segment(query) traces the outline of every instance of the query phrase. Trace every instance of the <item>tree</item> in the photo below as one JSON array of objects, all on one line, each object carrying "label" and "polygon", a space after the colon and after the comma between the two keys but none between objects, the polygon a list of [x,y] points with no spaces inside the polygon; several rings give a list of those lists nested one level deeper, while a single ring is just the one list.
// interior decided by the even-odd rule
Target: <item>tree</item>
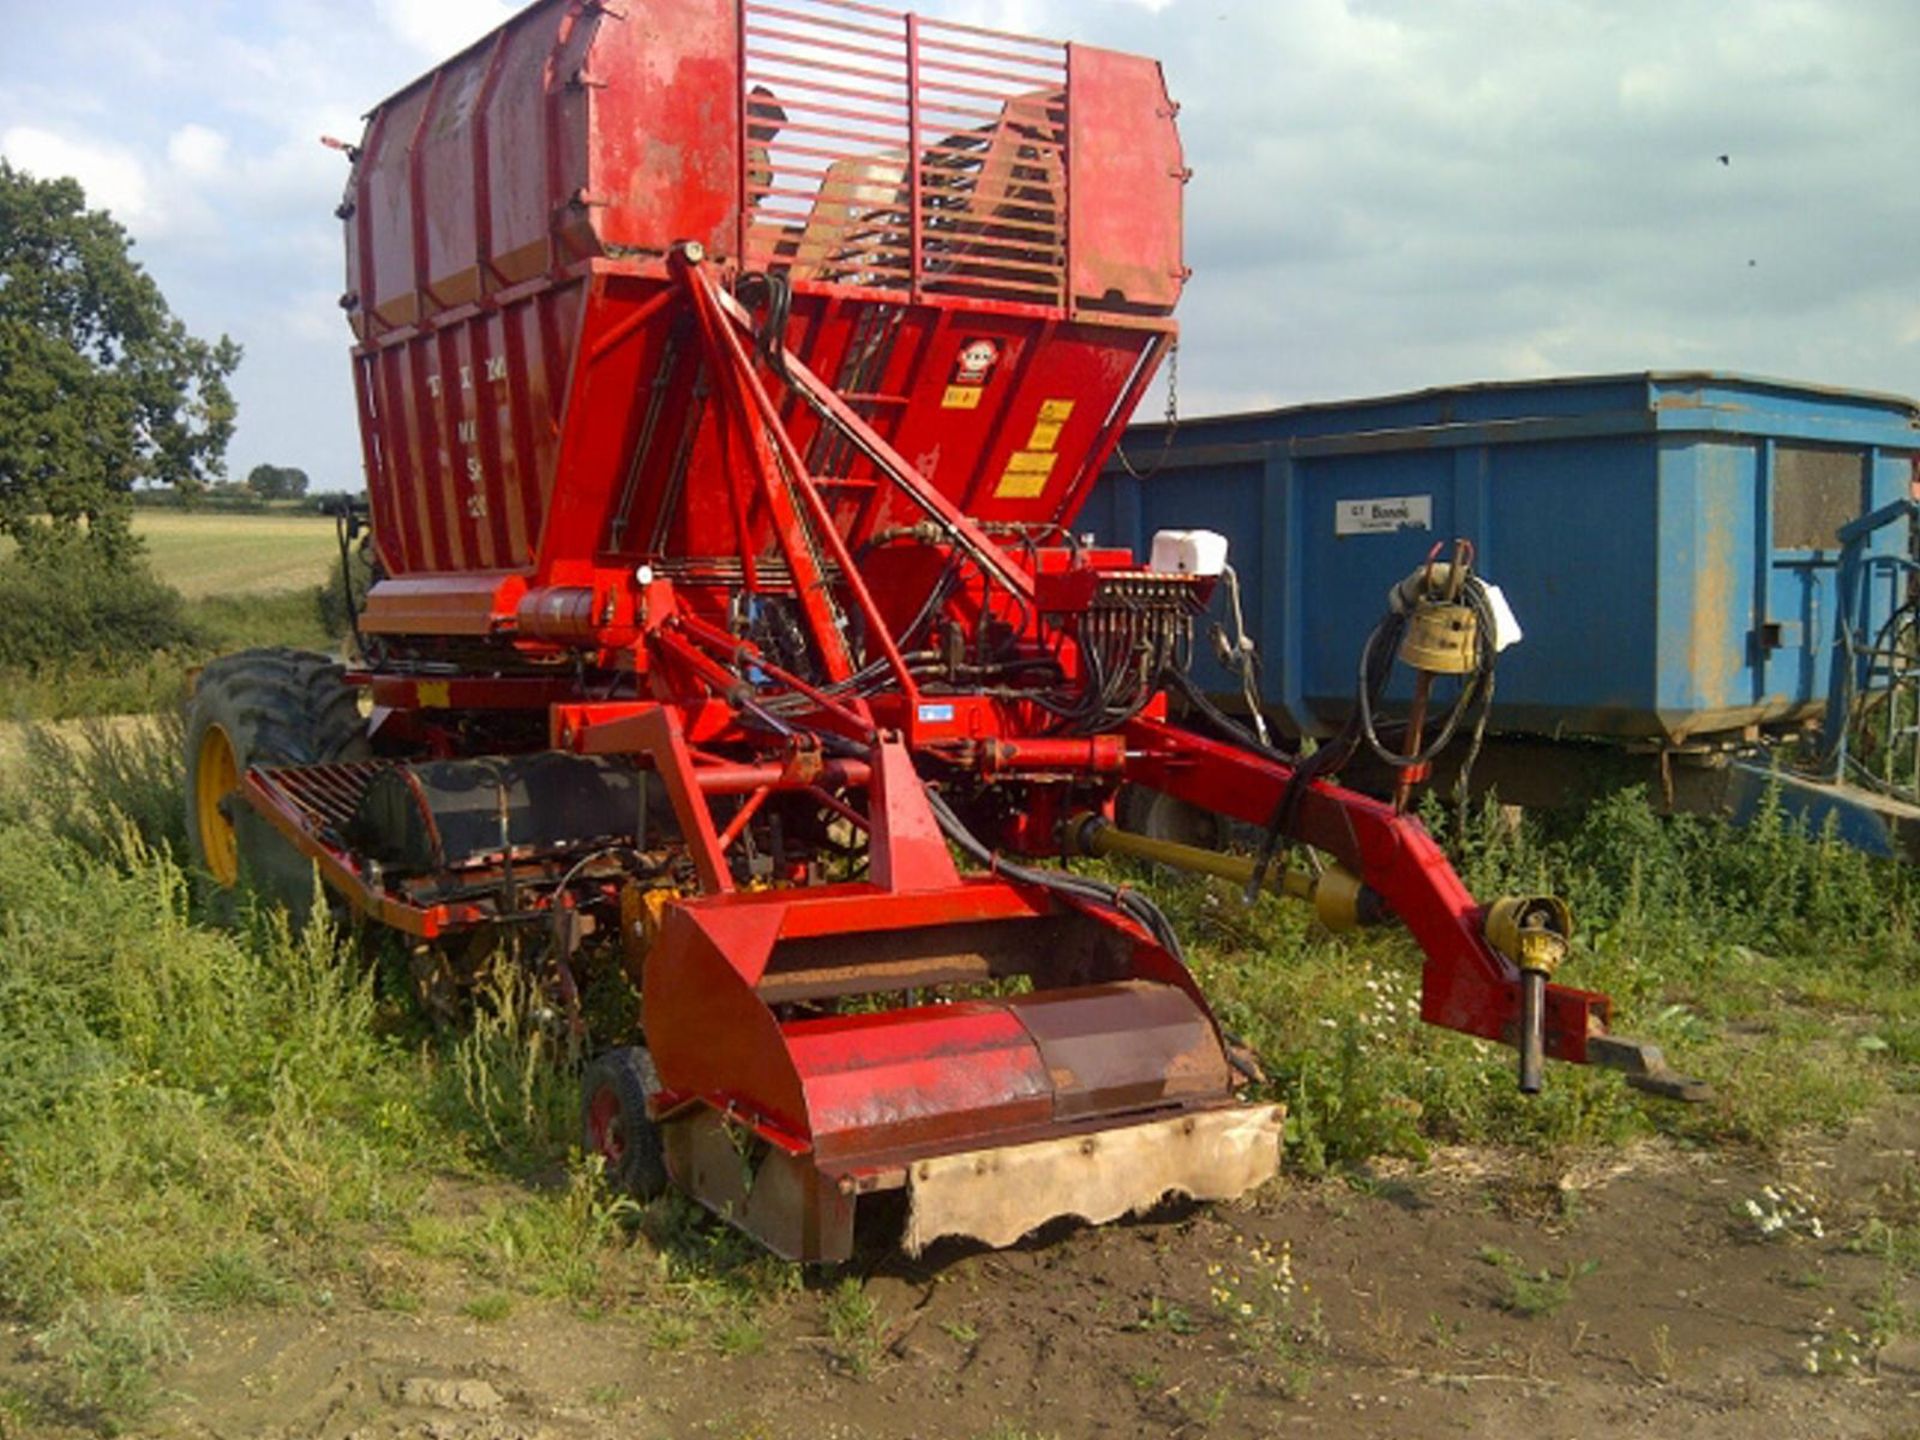
[{"label": "tree", "polygon": [[309,478],[304,470],[294,467],[282,467],[259,463],[248,473],[245,483],[248,489],[263,499],[299,499],[307,493]]},{"label": "tree", "polygon": [[242,352],[227,336],[211,344],[192,336],[172,314],[156,282],[129,256],[129,235],[107,212],[87,209],[83,189],[71,178],[39,180],[0,160],[0,534],[13,534],[27,557],[59,535],[84,529],[97,541],[116,550],[131,545],[129,491],[138,480],[158,481],[189,493],[224,473],[224,450],[232,434],[235,407],[227,382]]}]

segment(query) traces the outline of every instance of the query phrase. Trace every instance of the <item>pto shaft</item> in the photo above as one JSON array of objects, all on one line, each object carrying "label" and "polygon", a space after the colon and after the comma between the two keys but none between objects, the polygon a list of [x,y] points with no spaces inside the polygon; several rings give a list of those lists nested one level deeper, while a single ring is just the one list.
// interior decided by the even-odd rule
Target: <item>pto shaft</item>
[{"label": "pto shaft", "polygon": [[[1123,830],[1096,814],[1084,813],[1069,820],[1064,830],[1068,853],[1100,857],[1121,855],[1174,869],[1220,877],[1243,887],[1251,881],[1255,863],[1251,857],[1233,855]],[[1314,904],[1318,918],[1329,930],[1340,931],[1384,922],[1389,916],[1379,896],[1344,868],[1334,866],[1317,875],[1298,869],[1268,869],[1263,887],[1271,892]]]}]

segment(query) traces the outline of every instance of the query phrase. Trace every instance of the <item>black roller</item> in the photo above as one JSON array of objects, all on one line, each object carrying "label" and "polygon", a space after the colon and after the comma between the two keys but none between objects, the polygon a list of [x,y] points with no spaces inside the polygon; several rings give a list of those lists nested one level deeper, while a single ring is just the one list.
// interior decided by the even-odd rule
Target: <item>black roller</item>
[{"label": "black roller", "polygon": [[528,755],[449,760],[392,766],[368,784],[345,838],[364,854],[395,870],[427,872],[460,867],[511,847],[518,855],[561,853],[612,843],[640,844],[642,825],[656,837],[673,819],[658,777],[626,760],[545,752]]}]

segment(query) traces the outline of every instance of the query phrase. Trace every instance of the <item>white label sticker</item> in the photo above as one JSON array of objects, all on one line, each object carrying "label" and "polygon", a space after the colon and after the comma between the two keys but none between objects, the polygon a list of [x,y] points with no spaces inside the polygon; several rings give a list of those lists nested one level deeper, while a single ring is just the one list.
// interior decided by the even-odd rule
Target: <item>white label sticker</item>
[{"label": "white label sticker", "polygon": [[1431,529],[1432,495],[1418,495],[1336,501],[1335,530],[1337,536]]}]

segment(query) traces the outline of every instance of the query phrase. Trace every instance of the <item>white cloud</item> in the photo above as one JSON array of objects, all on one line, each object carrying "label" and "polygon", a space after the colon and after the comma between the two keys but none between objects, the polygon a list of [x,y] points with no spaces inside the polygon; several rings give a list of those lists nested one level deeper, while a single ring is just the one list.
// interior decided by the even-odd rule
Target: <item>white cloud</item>
[{"label": "white cloud", "polygon": [[[1920,151],[1920,108],[1910,100],[1920,46],[1911,0],[1754,0],[1736,9],[1651,0],[972,0],[906,0],[929,15],[1156,56],[1163,62],[1194,178],[1186,193],[1187,259],[1197,272],[1183,305],[1182,407],[1187,412],[1515,376],[1696,363],[1883,390],[1920,392],[1920,332],[1909,237],[1920,232],[1920,193],[1892,182]],[[73,173],[141,239],[140,254],[190,327],[244,341],[235,468],[266,459],[347,477],[359,463],[345,331],[334,302],[344,284],[337,205],[347,167],[317,136],[359,139],[363,111],[510,15],[509,0],[264,0],[143,0],[143,25],[91,32],[48,9],[1,2],[0,152],[36,173]]]},{"label": "white cloud", "polygon": [[225,176],[230,144],[225,134],[201,124],[189,123],[174,131],[168,140],[167,151],[169,161],[176,170],[189,177],[218,179]]},{"label": "white cloud", "polygon": [[35,126],[15,125],[0,133],[0,152],[15,166],[45,180],[69,175],[81,182],[91,206],[110,209],[125,225],[142,228],[163,222],[145,166],[131,149],[108,142],[80,140]]}]

